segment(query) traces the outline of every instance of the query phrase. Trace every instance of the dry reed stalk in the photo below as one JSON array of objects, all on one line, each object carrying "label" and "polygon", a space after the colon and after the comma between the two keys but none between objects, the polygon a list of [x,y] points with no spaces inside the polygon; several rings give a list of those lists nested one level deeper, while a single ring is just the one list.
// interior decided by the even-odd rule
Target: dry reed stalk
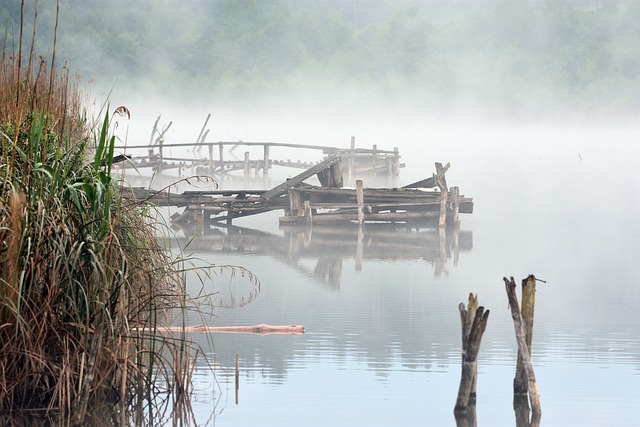
[{"label": "dry reed stalk", "polygon": [[[188,410],[189,390],[198,350],[183,341],[139,332],[163,321],[166,309],[173,304],[185,304],[180,277],[175,270],[174,261],[159,245],[149,216],[141,206],[122,206],[109,173],[115,139],[108,135],[110,119],[107,113],[103,126],[92,134],[84,113],[77,81],[70,82],[68,68],[61,75],[54,70],[56,37],[50,66],[41,56],[36,62],[33,39],[36,35],[37,1],[28,67],[23,67],[23,41],[24,4],[22,0],[18,54],[8,52],[6,31],[0,65],[0,179],[0,274],[0,409],[41,408],[57,412],[61,419],[82,423],[98,402],[123,402],[123,408],[142,407],[144,398],[151,404],[157,376],[161,375],[177,392],[173,397],[177,405]],[[85,159],[91,134],[95,142],[96,159],[88,167]],[[56,35],[59,6],[56,2]]]}]

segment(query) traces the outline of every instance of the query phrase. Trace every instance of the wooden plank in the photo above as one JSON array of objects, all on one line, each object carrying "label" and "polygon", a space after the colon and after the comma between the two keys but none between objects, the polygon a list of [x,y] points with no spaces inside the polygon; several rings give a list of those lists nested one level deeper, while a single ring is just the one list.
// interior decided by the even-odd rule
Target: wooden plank
[{"label": "wooden plank", "polygon": [[275,187],[266,192],[262,196],[264,199],[269,200],[274,197],[279,196],[287,192],[291,188],[301,183],[305,180],[315,175],[320,171],[325,169],[338,162],[340,158],[337,156],[333,156],[326,159],[322,162],[312,167]]}]

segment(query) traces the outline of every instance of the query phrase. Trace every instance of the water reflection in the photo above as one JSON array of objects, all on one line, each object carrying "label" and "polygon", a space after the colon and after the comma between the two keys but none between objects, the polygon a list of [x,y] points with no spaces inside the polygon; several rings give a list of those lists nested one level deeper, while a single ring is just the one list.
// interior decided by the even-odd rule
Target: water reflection
[{"label": "water reflection", "polygon": [[[340,288],[344,259],[355,259],[355,271],[361,271],[364,263],[373,260],[423,260],[433,265],[435,278],[449,273],[448,266],[450,259],[454,266],[458,264],[460,252],[470,252],[473,245],[472,232],[455,227],[436,229],[428,223],[393,224],[387,223],[371,223],[361,228],[354,224],[333,225],[316,225],[312,227],[281,227],[282,235],[249,228],[218,224],[211,224],[203,228],[186,224],[173,226],[184,237],[177,237],[177,242],[183,247],[188,245],[190,251],[213,253],[259,255],[269,256],[300,272],[305,276],[330,285],[336,288]],[[300,261],[304,259],[316,259],[315,267],[311,268]]]}]

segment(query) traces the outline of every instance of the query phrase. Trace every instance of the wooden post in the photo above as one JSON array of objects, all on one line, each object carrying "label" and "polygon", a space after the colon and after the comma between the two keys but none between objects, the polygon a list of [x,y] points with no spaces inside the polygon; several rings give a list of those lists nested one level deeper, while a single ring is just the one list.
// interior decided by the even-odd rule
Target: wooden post
[{"label": "wooden post", "polygon": [[159,146],[159,162],[157,168],[157,174],[160,175],[162,174],[163,166],[163,138],[160,138],[158,142]]},{"label": "wooden post", "polygon": [[[464,367],[464,361],[466,357],[469,337],[477,309],[478,309],[478,301],[477,294],[469,293],[468,302],[466,309],[463,302],[459,304],[459,310],[461,322],[462,334],[462,367]],[[476,397],[476,382],[477,378],[473,378],[472,384],[470,389],[469,396],[470,401],[475,401]]]},{"label": "wooden post", "polygon": [[371,160],[370,162],[374,177],[375,176],[377,176],[376,165],[377,167],[377,144],[373,144],[372,149],[372,153]]},{"label": "wooden post", "polygon": [[214,168],[213,151],[213,144],[208,144],[208,165],[209,173],[211,176],[214,172]]},{"label": "wooden post", "polygon": [[437,162],[435,163],[436,169],[436,183],[439,188],[441,193],[440,202],[440,208],[439,227],[443,229],[446,225],[447,202],[448,196],[448,187],[447,187],[445,174],[450,166],[449,162],[444,168],[441,163]]},{"label": "wooden post", "polygon": [[399,175],[400,163],[399,147],[394,147],[394,175],[398,176]]},{"label": "wooden post", "polygon": [[453,220],[454,226],[459,226],[460,224],[459,210],[460,204],[460,194],[459,187],[455,186],[451,188],[451,193],[452,201],[451,201],[453,209]]},{"label": "wooden post", "polygon": [[354,165],[355,159],[354,161],[355,151],[355,136],[351,136],[350,152],[349,156],[348,167],[348,177],[350,185],[353,179],[354,170],[355,164]]},{"label": "wooden post", "polygon": [[[521,314],[525,336],[525,341],[527,345],[528,357],[531,358],[532,337],[535,305],[536,279],[534,275],[530,275],[522,281],[522,299]],[[522,355],[519,352],[516,369],[516,373],[514,379],[514,400],[519,395],[524,397],[525,403],[528,392],[528,383],[524,367]]]},{"label": "wooden post", "polygon": [[232,225],[233,213],[233,202],[230,202],[229,205],[227,213],[226,220],[227,225]]},{"label": "wooden post", "polygon": [[290,205],[289,210],[289,215],[293,216],[297,216],[301,215],[301,200],[299,192],[291,189],[289,191],[289,201]]},{"label": "wooden post", "polygon": [[244,153],[244,177],[247,181],[249,179],[250,175],[250,161],[249,157],[250,153],[248,151]]},{"label": "wooden post", "polygon": [[357,211],[357,221],[360,226],[364,224],[364,201],[363,184],[362,180],[356,180],[356,189]]},{"label": "wooden post", "polygon": [[515,289],[517,287],[512,276],[509,281],[505,276],[504,281],[510,308],[514,324],[514,327],[519,350],[518,353],[522,359],[523,369],[527,379],[528,391],[533,417],[540,417],[541,411],[538,390],[529,351],[526,340],[522,318]]},{"label": "wooden post", "polygon": [[263,177],[266,179],[268,176],[270,165],[270,145],[265,143],[264,148],[263,171]]},{"label": "wooden post", "polygon": [[462,325],[463,347],[462,373],[454,413],[462,413],[467,411],[471,402],[472,407],[475,399],[475,387],[477,380],[477,357],[480,347],[482,336],[486,328],[490,311],[481,306],[477,308],[477,298],[470,293],[469,302],[469,308],[465,309],[464,304],[460,303],[459,307]]},{"label": "wooden post", "polygon": [[342,163],[341,158],[338,158],[338,162],[330,167],[331,179],[331,186],[335,188],[343,188],[343,184]]},{"label": "wooden post", "polygon": [[224,167],[224,146],[221,141],[220,143],[219,141],[218,149],[219,147],[219,155],[220,169],[220,173],[223,174],[225,172]]},{"label": "wooden post", "polygon": [[305,222],[308,224],[312,224],[313,219],[312,212],[310,205],[310,202],[307,200],[305,200],[304,205],[304,212]]}]

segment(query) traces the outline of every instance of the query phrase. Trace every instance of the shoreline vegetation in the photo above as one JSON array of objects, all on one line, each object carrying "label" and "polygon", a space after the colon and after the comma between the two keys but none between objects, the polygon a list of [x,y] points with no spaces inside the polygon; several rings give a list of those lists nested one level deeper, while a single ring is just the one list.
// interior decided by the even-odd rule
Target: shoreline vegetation
[{"label": "shoreline vegetation", "polygon": [[191,303],[185,294],[182,261],[159,244],[154,213],[148,206],[130,205],[120,196],[112,165],[115,137],[111,136],[115,115],[127,110],[118,109],[111,114],[105,105],[95,123],[89,118],[80,92],[65,63],[60,70],[56,53],[58,14],[50,59],[35,55],[37,7],[33,13],[33,34],[25,34],[23,24],[27,19],[22,1],[20,33],[15,35],[4,32],[0,68],[0,417],[10,422],[20,416],[54,419],[56,424],[103,425],[155,424],[157,416],[188,414],[191,377],[199,352],[180,332],[170,337],[154,333],[156,325],[165,325],[172,310],[184,310]]}]

